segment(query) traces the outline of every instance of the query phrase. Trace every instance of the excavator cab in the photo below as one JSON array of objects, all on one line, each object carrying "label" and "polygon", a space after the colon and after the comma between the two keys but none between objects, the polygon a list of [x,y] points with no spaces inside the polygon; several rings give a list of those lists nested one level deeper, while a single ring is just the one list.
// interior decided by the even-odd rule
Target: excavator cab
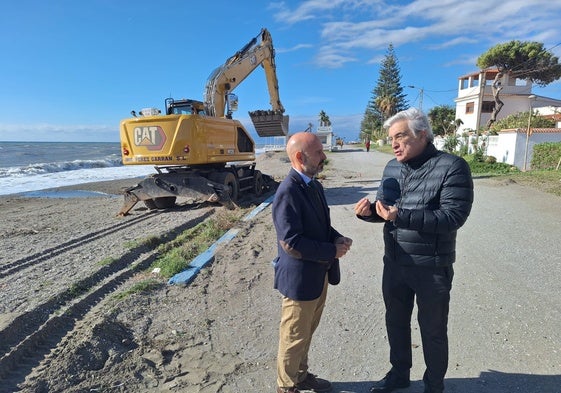
[{"label": "excavator cab", "polygon": [[174,100],[172,97],[165,99],[166,114],[171,115],[175,114],[179,115],[200,114],[204,114],[204,104],[200,101],[189,99]]}]

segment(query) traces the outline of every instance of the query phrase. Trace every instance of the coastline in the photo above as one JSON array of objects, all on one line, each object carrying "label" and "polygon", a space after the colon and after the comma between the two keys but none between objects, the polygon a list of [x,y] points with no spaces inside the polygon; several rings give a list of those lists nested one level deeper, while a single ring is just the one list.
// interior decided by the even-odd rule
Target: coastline
[{"label": "coastline", "polygon": [[[84,159],[66,160],[43,163],[43,159],[55,160],[55,157],[36,158],[41,162],[27,162],[22,166],[15,166],[12,161],[0,163],[0,196],[16,194],[26,196],[41,196],[41,191],[46,190],[47,198],[52,190],[63,188],[69,189],[82,186],[88,188],[93,188],[87,183],[101,183],[116,180],[125,181],[131,179],[137,180],[130,185],[134,185],[141,179],[157,172],[154,165],[114,165],[119,159],[115,153],[99,156],[92,153],[92,160]],[[283,154],[284,149],[269,149],[261,147],[256,150],[256,163],[260,160],[260,156],[269,152],[279,153]],[[64,147],[70,143],[63,143]],[[104,143],[108,145],[114,144]]]}]

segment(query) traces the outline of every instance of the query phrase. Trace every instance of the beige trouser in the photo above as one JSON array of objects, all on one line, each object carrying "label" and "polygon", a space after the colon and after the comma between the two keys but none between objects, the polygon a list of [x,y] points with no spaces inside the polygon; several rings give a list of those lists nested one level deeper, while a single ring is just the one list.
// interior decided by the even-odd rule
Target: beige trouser
[{"label": "beige trouser", "polygon": [[277,386],[284,388],[289,388],[294,386],[306,378],[308,367],[308,352],[310,347],[312,336],[320,321],[326,299],[328,282],[326,278],[323,290],[319,298],[309,301],[298,301],[283,297],[281,311],[281,319],[279,333],[279,342],[277,362]]}]

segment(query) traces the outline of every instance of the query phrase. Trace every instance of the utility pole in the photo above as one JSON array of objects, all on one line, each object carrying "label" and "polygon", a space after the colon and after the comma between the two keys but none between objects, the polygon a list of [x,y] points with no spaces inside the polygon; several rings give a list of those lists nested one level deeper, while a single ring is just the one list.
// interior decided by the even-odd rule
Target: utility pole
[{"label": "utility pole", "polygon": [[525,151],[524,158],[523,171],[525,172],[527,169],[527,165],[528,149],[530,134],[531,126],[532,110],[533,110],[532,106],[532,102],[536,99],[536,95],[533,94],[528,96],[529,104],[529,112],[527,128],[526,132]]}]

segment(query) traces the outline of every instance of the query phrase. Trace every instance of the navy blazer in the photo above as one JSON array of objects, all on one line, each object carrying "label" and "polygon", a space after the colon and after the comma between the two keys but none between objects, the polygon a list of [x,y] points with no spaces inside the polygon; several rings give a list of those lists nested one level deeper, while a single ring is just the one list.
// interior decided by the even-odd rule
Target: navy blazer
[{"label": "navy blazer", "polygon": [[[334,242],[341,234],[331,227],[329,208],[325,199],[323,188],[319,182],[315,183],[319,189],[321,203],[314,202],[314,190],[307,185],[297,171],[291,169],[288,175],[281,183],[276,192],[272,208],[273,220],[277,235],[278,256],[275,260],[275,273],[274,286],[283,295],[294,300],[304,301],[316,299],[321,295],[324,285],[326,275],[329,271],[329,283],[338,284],[340,276],[339,262],[336,258],[336,247]],[[281,245],[282,240],[291,250],[289,255]]]}]

